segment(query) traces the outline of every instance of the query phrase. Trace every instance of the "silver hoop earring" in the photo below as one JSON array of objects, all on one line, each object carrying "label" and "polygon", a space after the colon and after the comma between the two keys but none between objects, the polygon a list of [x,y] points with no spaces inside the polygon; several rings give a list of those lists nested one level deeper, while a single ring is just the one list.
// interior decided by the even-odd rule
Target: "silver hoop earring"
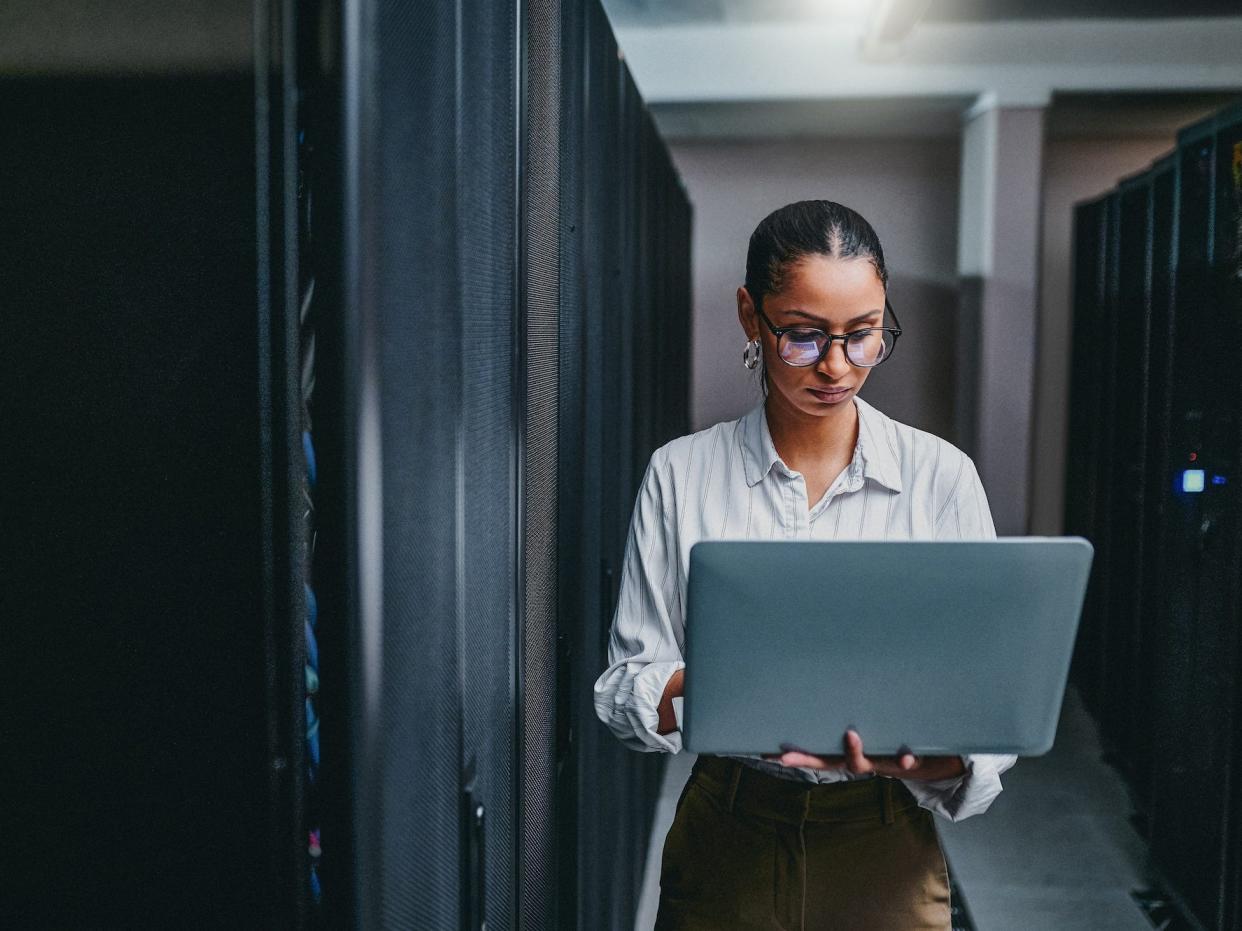
[{"label": "silver hoop earring", "polygon": [[751,370],[755,369],[759,363],[761,352],[761,345],[759,340],[752,340],[746,344],[743,353],[743,363],[746,369]]}]

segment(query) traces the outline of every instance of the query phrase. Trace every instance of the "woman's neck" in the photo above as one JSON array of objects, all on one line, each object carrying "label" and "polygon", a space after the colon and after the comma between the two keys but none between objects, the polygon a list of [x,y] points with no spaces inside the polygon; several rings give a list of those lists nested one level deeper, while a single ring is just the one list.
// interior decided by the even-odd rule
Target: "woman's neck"
[{"label": "woman's neck", "polygon": [[796,471],[805,472],[818,467],[852,459],[858,436],[858,413],[853,397],[846,402],[837,405],[823,416],[814,416],[793,407],[776,395],[769,394],[764,406],[769,431],[778,454],[788,467]]}]

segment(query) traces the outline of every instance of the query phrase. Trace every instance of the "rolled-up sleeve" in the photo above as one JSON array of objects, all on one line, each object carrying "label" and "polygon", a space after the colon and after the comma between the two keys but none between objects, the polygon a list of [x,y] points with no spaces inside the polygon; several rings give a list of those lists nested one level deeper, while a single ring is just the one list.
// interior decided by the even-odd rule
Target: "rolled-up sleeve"
[{"label": "rolled-up sleeve", "polygon": [[[922,807],[950,821],[960,821],[972,815],[984,813],[1002,790],[1000,775],[1016,763],[1017,755],[972,754],[962,756],[967,770],[960,776],[938,781],[902,780]],[[950,495],[941,506],[936,525],[936,539],[980,540],[997,538],[985,491],[973,462],[963,453],[958,478]]]},{"label": "rolled-up sleeve", "polygon": [[934,781],[902,780],[917,800],[920,806],[950,821],[955,822],[986,811],[1002,790],[1000,775],[1015,764],[1016,755],[973,754],[963,756],[967,772],[951,779]]},{"label": "rolled-up sleeve", "polygon": [[618,599],[613,617],[608,646],[608,666],[594,684],[594,704],[598,717],[628,748],[648,752],[680,752],[682,745],[680,729],[659,735],[658,706],[670,677],[685,665],[679,645],[684,627],[677,587],[676,553],[662,489],[662,458],[658,449],[650,460],[641,483],[631,520],[624,552]]}]

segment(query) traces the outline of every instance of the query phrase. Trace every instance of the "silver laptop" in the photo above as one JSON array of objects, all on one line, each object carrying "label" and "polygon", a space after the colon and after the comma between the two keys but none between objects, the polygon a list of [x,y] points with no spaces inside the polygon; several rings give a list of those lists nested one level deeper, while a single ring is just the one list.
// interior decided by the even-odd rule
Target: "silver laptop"
[{"label": "silver laptop", "polygon": [[1094,549],[1085,538],[1015,537],[984,541],[698,541],[690,551],[685,638],[686,675],[682,723],[684,746],[696,753],[729,754],[779,753],[783,743],[814,753],[841,753],[847,726],[861,733],[865,754],[895,754],[904,746],[918,755],[992,753],[1037,756],[1052,748]]}]

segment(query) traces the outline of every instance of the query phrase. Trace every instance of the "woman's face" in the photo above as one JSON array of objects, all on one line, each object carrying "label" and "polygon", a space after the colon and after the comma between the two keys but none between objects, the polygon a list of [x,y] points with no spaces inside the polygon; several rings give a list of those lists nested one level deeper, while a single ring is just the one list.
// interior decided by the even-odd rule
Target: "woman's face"
[{"label": "woman's face", "polygon": [[[815,254],[802,258],[785,269],[782,292],[768,294],[764,299],[764,312],[773,327],[812,326],[838,336],[868,326],[882,326],[886,291],[870,259],[860,257],[838,258]],[[739,317],[749,339],[761,339],[763,361],[769,381],[769,393],[778,393],[781,401],[811,416],[829,416],[847,404],[866,379],[871,369],[851,365],[845,357],[844,342],[837,340],[819,363],[801,368],[786,364],[777,354],[777,338],[758,315],[745,286],[738,289]]]}]

